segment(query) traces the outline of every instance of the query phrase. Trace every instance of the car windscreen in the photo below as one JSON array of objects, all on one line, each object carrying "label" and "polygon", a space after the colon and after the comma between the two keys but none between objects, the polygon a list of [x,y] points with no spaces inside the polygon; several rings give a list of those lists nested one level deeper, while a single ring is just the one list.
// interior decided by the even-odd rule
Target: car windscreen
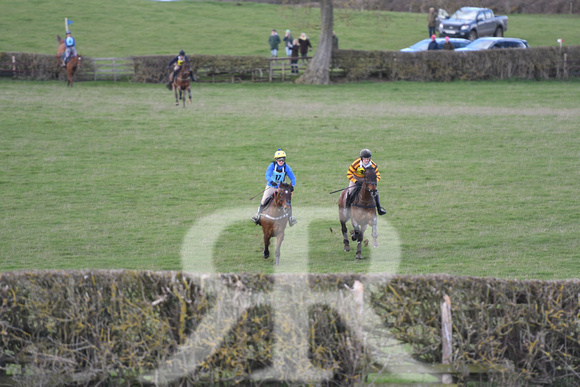
[{"label": "car windscreen", "polygon": [[463,11],[460,9],[455,12],[451,17],[452,19],[461,20],[472,21],[476,19],[477,13],[476,11]]},{"label": "car windscreen", "polygon": [[486,49],[490,47],[494,42],[493,41],[483,40],[476,40],[474,41],[466,47],[472,49]]},{"label": "car windscreen", "polygon": [[427,50],[427,48],[430,42],[430,39],[425,39],[427,40],[423,40],[415,44],[410,47],[411,49],[419,51],[422,50]]}]

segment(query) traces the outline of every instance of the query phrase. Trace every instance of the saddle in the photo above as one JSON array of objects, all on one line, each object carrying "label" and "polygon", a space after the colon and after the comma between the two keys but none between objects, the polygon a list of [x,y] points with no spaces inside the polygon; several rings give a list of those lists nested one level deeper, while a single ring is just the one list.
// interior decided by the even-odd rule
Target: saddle
[{"label": "saddle", "polygon": [[350,207],[354,201],[358,194],[362,188],[362,185],[358,185],[358,184],[354,186],[351,189],[350,188],[347,196],[346,203],[347,207]]}]

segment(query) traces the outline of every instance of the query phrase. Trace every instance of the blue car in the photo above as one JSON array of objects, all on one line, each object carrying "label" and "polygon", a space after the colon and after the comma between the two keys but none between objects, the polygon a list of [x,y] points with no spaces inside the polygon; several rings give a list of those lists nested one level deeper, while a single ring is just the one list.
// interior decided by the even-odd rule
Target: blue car
[{"label": "blue car", "polygon": [[475,40],[468,45],[464,47],[457,50],[458,51],[475,51],[491,49],[504,49],[508,48],[515,49],[523,49],[530,48],[526,40],[515,38],[491,37],[483,37]]},{"label": "blue car", "polygon": [[[425,39],[420,41],[409,47],[399,50],[402,52],[413,52],[426,51],[431,40],[432,39]],[[450,38],[449,40],[456,49],[467,46],[470,42],[469,40],[460,38]],[[439,50],[442,50],[445,40],[444,38],[436,38],[435,41],[437,42]]]}]

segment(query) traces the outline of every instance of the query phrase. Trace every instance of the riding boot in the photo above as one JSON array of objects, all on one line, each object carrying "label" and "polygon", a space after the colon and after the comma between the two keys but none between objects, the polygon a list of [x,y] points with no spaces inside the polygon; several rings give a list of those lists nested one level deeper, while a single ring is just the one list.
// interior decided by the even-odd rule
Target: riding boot
[{"label": "riding boot", "polygon": [[260,204],[257,212],[256,215],[251,218],[252,221],[257,225],[261,224],[260,223],[261,213],[265,206],[265,205]]},{"label": "riding boot", "polygon": [[290,207],[289,216],[289,226],[292,227],[298,222],[297,219],[292,216],[292,207]]},{"label": "riding boot", "polygon": [[379,193],[377,191],[374,197],[378,214],[381,216],[386,214],[386,210],[380,205]]}]

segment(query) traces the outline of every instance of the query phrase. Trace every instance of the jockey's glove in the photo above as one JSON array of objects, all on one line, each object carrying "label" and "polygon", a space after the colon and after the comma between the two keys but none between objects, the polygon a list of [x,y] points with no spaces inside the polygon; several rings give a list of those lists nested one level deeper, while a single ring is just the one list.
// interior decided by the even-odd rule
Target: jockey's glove
[{"label": "jockey's glove", "polygon": [[277,187],[277,183],[274,181],[270,181],[270,184],[275,187],[276,185]]}]

